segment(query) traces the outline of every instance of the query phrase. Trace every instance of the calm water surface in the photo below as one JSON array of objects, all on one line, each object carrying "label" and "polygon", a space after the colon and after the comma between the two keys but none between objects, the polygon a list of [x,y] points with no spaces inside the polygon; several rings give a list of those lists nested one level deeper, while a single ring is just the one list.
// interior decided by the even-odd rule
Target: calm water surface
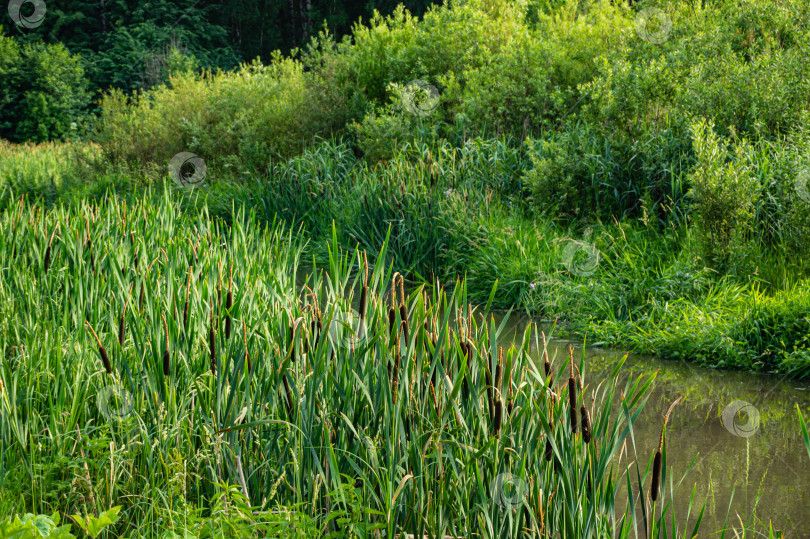
[{"label": "calm water surface", "polygon": [[[668,467],[676,483],[696,460],[676,495],[675,510],[683,516],[678,520],[682,529],[690,494],[694,485],[698,506],[707,503],[700,537],[720,536],[712,532],[723,529],[725,515],[730,514],[730,524],[739,528],[738,515],[747,521],[754,514],[760,523],[773,522],[775,528],[783,531],[786,537],[810,537],[810,460],[803,440],[796,410],[797,403],[806,417],[810,420],[810,384],[746,373],[711,370],[680,361],[667,361],[647,356],[630,356],[622,370],[620,388],[629,377],[658,373],[652,392],[634,429],[638,453],[648,459],[657,447],[663,414],[674,400],[683,395],[683,401],[675,409],[667,427]],[[608,376],[625,354],[621,351],[599,348],[585,348],[585,384],[594,387]],[[562,362],[567,362],[566,341],[552,339],[549,344],[549,354],[556,371]],[[520,340],[528,320],[512,316],[504,333],[505,343],[516,337]],[[582,348],[580,344],[573,343],[579,359]]]}]

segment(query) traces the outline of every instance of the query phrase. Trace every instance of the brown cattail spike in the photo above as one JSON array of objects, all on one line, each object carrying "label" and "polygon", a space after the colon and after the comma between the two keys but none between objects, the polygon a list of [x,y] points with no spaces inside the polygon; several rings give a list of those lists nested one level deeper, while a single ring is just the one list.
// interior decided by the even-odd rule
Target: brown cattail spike
[{"label": "brown cattail spike", "polygon": [[86,247],[89,253],[91,269],[94,275],[95,273],[95,266],[93,253],[92,242],[90,234],[89,218],[86,215]]},{"label": "brown cattail spike", "polygon": [[664,417],[658,447],[654,458],[653,471],[650,494],[653,502],[657,501],[660,488],[660,482],[662,462],[662,454],[666,425],[671,413],[677,404],[681,401],[682,397],[680,397],[672,403]]},{"label": "brown cattail spike", "polygon": [[119,320],[118,334],[118,338],[119,346],[123,346],[125,338],[125,317],[128,307],[129,302],[131,295],[132,289],[134,285],[133,282],[130,286],[126,301],[121,313]]},{"label": "brown cattail spike", "polygon": [[46,249],[44,259],[44,273],[47,274],[49,269],[51,257],[51,251],[53,239],[56,231],[56,226],[49,239]]},{"label": "brown cattail spike", "polygon": [[543,344],[544,366],[545,373],[547,378],[547,388],[552,386],[553,378],[551,369],[551,365],[549,359],[547,347],[547,341],[544,332],[541,332],[542,340]]},{"label": "brown cattail spike", "polygon": [[165,342],[165,346],[163,354],[163,370],[164,376],[170,376],[170,361],[169,340],[168,329],[166,320],[165,316],[161,315],[163,323],[164,328]]},{"label": "brown cattail spike", "polygon": [[581,414],[582,433],[582,437],[585,444],[589,443],[591,439],[591,429],[589,413],[586,407],[583,405],[580,410]]},{"label": "brown cattail spike", "polygon": [[394,308],[390,307],[388,311],[389,332],[393,335],[393,331],[396,321],[396,312]]},{"label": "brown cattail spike", "polygon": [[569,393],[569,412],[571,429],[573,434],[576,434],[577,430],[577,409],[576,405],[577,401],[577,385],[574,373],[573,354],[573,348],[569,343],[568,347],[570,370],[570,375],[568,383]]},{"label": "brown cattail spike", "polygon": [[498,437],[502,425],[503,415],[503,402],[498,388],[495,388],[496,399],[494,407],[493,434],[494,436]]},{"label": "brown cattail spike", "polygon": [[406,345],[409,340],[409,331],[407,311],[404,289],[404,277],[400,276],[399,284],[400,292],[400,297],[399,310],[401,322],[403,330],[403,335],[405,339]]},{"label": "brown cattail spike", "polygon": [[359,317],[361,320],[365,320],[366,315],[368,296],[368,292],[369,290],[367,285],[363,285],[361,292],[359,310]]},{"label": "brown cattail spike", "polygon": [[97,344],[99,350],[99,354],[102,360],[105,370],[108,374],[112,374],[112,368],[110,360],[106,350],[102,344],[100,340],[95,331],[88,321],[86,321],[86,325],[90,330]]},{"label": "brown cattail spike", "polygon": [[653,473],[651,487],[651,498],[653,502],[657,501],[659,490],[660,490],[659,485],[661,472],[662,460],[662,454],[660,450],[655,453],[653,468]]}]

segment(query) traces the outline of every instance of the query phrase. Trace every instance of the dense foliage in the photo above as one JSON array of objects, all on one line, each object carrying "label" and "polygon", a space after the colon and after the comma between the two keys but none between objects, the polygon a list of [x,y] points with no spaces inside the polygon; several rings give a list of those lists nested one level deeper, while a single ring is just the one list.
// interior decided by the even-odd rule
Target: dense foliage
[{"label": "dense foliage", "polygon": [[38,42],[21,45],[3,33],[0,26],[0,137],[15,140],[44,141],[78,136],[78,125],[90,100],[87,84],[79,57],[71,54],[62,44],[48,45]]},{"label": "dense foliage", "polygon": [[[425,0],[409,0],[405,2],[386,0],[364,2],[311,0],[290,2],[286,0],[264,0],[248,3],[234,0],[179,0],[152,2],[143,0],[92,2],[85,0],[47,0],[45,18],[36,27],[20,28],[7,18],[3,23],[7,33],[21,43],[41,42],[62,44],[73,53],[81,57],[90,89],[106,91],[113,87],[129,92],[167,81],[174,53],[189,58],[193,65],[209,69],[231,69],[240,62],[261,58],[268,62],[275,50],[287,53],[297,47],[302,47],[325,26],[337,37],[346,35],[357,18],[369,19],[375,9],[388,14],[401,2],[413,13],[422,14],[430,4]],[[22,14],[31,10],[23,5]]]},{"label": "dense foliage", "polygon": [[35,512],[66,511],[88,533],[116,523],[121,504],[120,532],[150,537],[272,536],[311,537],[326,533],[365,538],[371,532],[518,538],[528,528],[541,537],[632,536],[638,514],[617,502],[617,496],[653,495],[642,511],[654,537],[671,537],[670,526],[688,532],[668,507],[674,492],[666,466],[653,471],[636,462],[631,432],[654,375],[618,382],[619,363],[608,382],[593,388],[583,385],[581,359],[545,357],[545,367],[531,360],[530,348],[544,350],[545,338],[533,326],[510,348],[499,347],[504,325],[490,317],[489,306],[471,307],[462,282],[450,290],[425,286],[408,293],[381,251],[376,259],[331,248],[327,270],[300,275],[301,247],[293,235],[277,226],[266,227],[241,212],[229,227],[206,216],[183,213],[168,191],[129,205],[120,199],[40,213],[40,207],[21,203],[0,217],[0,254],[11,264],[0,272],[3,367],[0,371],[0,429],[3,452],[0,514],[22,506]]},{"label": "dense foliage", "polygon": [[[701,517],[676,518],[663,434],[658,456],[635,455],[632,427],[652,379],[584,385],[583,363],[556,357],[546,369],[530,353],[547,349],[534,325],[503,350],[493,309],[521,308],[588,340],[723,367],[810,377],[810,61],[810,0],[669,3],[555,0],[465,0],[441,5],[307,1],[53,2],[39,28],[7,27],[0,37],[0,138],[0,182],[0,512],[2,533],[105,536],[139,534],[150,537],[438,535],[492,537],[620,536],[683,537]],[[174,157],[191,151],[208,172],[193,189],[179,179]],[[589,409],[589,436],[571,427],[579,406]]]}]

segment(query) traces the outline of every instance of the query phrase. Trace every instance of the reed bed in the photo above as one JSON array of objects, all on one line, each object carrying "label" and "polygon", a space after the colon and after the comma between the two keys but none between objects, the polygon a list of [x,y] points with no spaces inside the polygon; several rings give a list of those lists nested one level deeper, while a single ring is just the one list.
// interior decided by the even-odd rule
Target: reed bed
[{"label": "reed bed", "polygon": [[[686,524],[676,524],[662,436],[663,469],[656,468],[662,495],[650,497],[650,467],[640,471],[631,432],[655,375],[619,384],[619,365],[609,382],[593,388],[585,382],[582,358],[544,358],[543,365],[532,361],[531,349],[546,351],[546,337],[532,325],[512,346],[502,347],[505,321],[496,323],[489,304],[472,306],[463,281],[406,289],[388,261],[385,243],[373,258],[360,251],[343,252],[333,237],[326,267],[302,266],[303,245],[298,236],[278,224],[260,225],[254,215],[238,213],[230,224],[215,220],[205,213],[189,217],[165,191],[130,202],[111,197],[99,204],[86,203],[47,210],[21,201],[0,216],[0,359],[0,514],[24,513],[98,514],[113,506],[124,506],[113,534],[154,537],[170,532],[195,536],[293,536],[606,537],[684,536]],[[617,503],[620,491],[630,503]]]}]

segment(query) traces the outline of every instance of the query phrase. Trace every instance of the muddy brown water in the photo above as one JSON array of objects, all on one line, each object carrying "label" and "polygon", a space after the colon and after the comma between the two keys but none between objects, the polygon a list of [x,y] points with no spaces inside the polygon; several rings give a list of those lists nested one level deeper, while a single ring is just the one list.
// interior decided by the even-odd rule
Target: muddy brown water
[{"label": "muddy brown water", "polygon": [[[726,515],[730,517],[728,527],[740,528],[740,516],[746,524],[754,517],[760,530],[770,522],[787,537],[810,537],[810,459],[802,437],[796,406],[800,407],[806,419],[810,419],[810,383],[740,372],[722,371],[699,367],[687,362],[630,355],[620,373],[620,388],[626,379],[658,372],[650,396],[634,428],[639,459],[652,455],[658,443],[663,415],[674,400],[683,395],[683,400],[674,410],[667,428],[667,464],[676,483],[685,473],[694,459],[691,469],[675,493],[675,507],[680,530],[684,529],[686,513],[693,486],[698,510],[705,503],[705,513],[699,536],[721,537],[713,532],[723,529]],[[585,383],[593,388],[608,377],[625,355],[623,351],[587,346],[584,353]],[[511,316],[502,337],[502,344],[508,344],[511,339],[521,339],[529,319]],[[549,354],[556,368],[567,359],[566,347],[569,341],[550,339]],[[572,342],[578,359],[582,350],[581,343]],[[642,463],[642,473],[648,463],[645,459]],[[535,357],[541,352],[532,348]],[[736,537],[731,531],[725,537]]]}]

